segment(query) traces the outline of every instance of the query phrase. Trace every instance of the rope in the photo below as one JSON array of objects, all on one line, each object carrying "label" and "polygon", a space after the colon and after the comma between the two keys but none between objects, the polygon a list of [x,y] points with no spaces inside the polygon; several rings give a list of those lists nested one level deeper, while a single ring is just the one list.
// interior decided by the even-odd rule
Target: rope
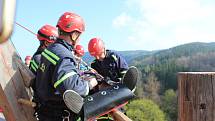
[{"label": "rope", "polygon": [[34,33],[34,32],[27,28],[17,22],[15,22],[15,24],[26,30],[31,33],[35,35],[38,35]]}]

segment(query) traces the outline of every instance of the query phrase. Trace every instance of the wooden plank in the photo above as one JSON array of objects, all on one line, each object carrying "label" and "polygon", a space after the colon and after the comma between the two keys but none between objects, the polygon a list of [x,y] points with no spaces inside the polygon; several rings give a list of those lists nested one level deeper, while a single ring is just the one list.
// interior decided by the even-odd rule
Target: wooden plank
[{"label": "wooden plank", "polygon": [[[211,85],[212,93],[212,97],[214,101],[215,99],[215,75],[212,75]],[[212,108],[211,113],[212,113],[212,117],[213,121],[215,121],[215,102],[211,103],[214,104],[210,107]]]},{"label": "wooden plank", "polygon": [[178,117],[178,121],[215,121],[215,94],[214,85],[215,87],[215,73],[213,72],[202,72],[204,73],[199,72],[195,73],[195,72],[188,72],[184,73],[179,73],[178,76],[179,101],[178,99],[179,103],[178,102],[179,108]]},{"label": "wooden plank", "polygon": [[30,88],[30,86],[32,86],[33,81],[35,78],[35,76],[28,67],[28,66],[23,63],[20,59],[15,59],[15,62],[18,67],[18,72],[19,70],[20,75],[23,80],[25,87]]},{"label": "wooden plank", "polygon": [[192,75],[186,74],[186,79],[182,82],[184,82],[184,92],[183,97],[184,95],[184,101],[183,99],[184,103],[184,113],[187,114],[191,114],[189,115],[184,115],[185,117],[185,121],[193,121],[194,117],[193,119],[193,111],[194,113],[193,106],[193,82],[196,81],[196,76],[191,74]]},{"label": "wooden plank", "polygon": [[[1,70],[0,75],[0,83],[3,90],[3,92],[0,92],[0,95],[5,95],[5,96],[4,100],[0,98],[0,102],[2,102],[6,104],[6,109],[12,109],[10,110],[9,111],[9,115],[5,114],[5,111],[4,114],[6,119],[9,117],[15,117],[12,119],[8,121],[35,121],[35,119],[33,116],[33,112],[34,112],[33,108],[18,103],[18,99],[21,98],[23,98],[29,100],[30,98],[28,95],[26,88],[24,84],[23,77],[20,72],[19,70],[19,66],[17,62],[21,61],[20,57],[16,52],[14,47],[10,41],[8,41],[0,45],[0,66]],[[8,105],[7,103],[8,101]]]},{"label": "wooden plank", "polygon": [[183,91],[185,90],[181,89],[185,86],[182,86],[183,82],[186,78],[186,74],[184,73],[178,73],[177,78],[178,76],[178,92],[179,90],[178,95],[178,111],[179,109],[178,114],[178,119],[179,121],[183,121],[184,119],[183,113],[182,113],[184,108],[183,105],[184,107],[183,102],[182,100],[185,100],[183,98],[185,97],[182,96],[184,92]]},{"label": "wooden plank", "polygon": [[15,121],[15,117],[11,108],[8,101],[7,102],[7,98],[6,95],[5,95],[3,90],[0,84],[0,106],[3,110],[4,116],[5,117],[7,121]]}]

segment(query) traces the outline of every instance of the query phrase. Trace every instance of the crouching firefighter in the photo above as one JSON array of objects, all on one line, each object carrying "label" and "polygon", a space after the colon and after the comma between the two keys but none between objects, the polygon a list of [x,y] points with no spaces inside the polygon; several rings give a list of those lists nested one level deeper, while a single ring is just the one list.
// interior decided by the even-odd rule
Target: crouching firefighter
[{"label": "crouching firefighter", "polygon": [[[91,67],[94,69],[107,80],[112,80],[110,81],[109,81],[111,85],[114,84],[119,83],[123,84],[122,79],[124,75],[127,71],[128,69],[128,65],[124,58],[119,54],[115,51],[111,50],[107,50],[105,47],[105,45],[102,39],[98,38],[93,38],[89,41],[88,46],[88,48],[90,55],[94,57],[96,59],[91,63]],[[108,116],[104,116],[99,118],[96,120],[107,121],[113,120]],[[123,108],[119,109],[123,112],[125,112]],[[103,83],[99,83],[99,84],[102,88]]]},{"label": "crouching firefighter", "polygon": [[79,39],[78,39],[82,32],[84,32],[85,28],[84,22],[82,18],[78,15],[74,13],[69,12],[65,12],[59,19],[57,25],[58,29],[59,37],[55,42],[42,52],[41,61],[39,68],[37,72],[36,83],[36,91],[39,100],[39,104],[37,112],[39,120],[44,121],[60,121],[68,119],[71,121],[75,121],[79,118],[79,114],[77,114],[68,109],[63,99],[63,95],[66,91],[71,90],[82,96],[88,95],[90,89],[91,89],[97,85],[97,80],[93,77],[87,80],[81,79],[76,67],[76,63],[75,58],[72,54],[74,50],[73,49]]},{"label": "crouching firefighter", "polygon": [[122,83],[122,78],[128,69],[128,65],[124,58],[119,54],[115,51],[111,50],[107,50],[105,47],[104,42],[99,38],[93,38],[89,41],[88,46],[88,48],[90,55],[94,57],[96,59],[91,63],[91,67],[94,69],[105,78],[109,78],[113,81],[117,83]]}]

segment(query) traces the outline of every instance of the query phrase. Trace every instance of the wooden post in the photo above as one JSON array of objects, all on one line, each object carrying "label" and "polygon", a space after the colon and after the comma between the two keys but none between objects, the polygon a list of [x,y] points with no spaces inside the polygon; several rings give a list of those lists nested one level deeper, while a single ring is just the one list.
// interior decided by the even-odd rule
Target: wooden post
[{"label": "wooden post", "polygon": [[178,105],[178,121],[215,121],[215,72],[182,72],[178,73],[178,88],[179,92]]},{"label": "wooden post", "polygon": [[28,106],[24,103],[22,102],[27,102],[19,99],[31,100],[28,94],[25,86],[26,86],[24,82],[28,80],[29,78],[24,74],[27,74],[27,71],[25,71],[25,66],[21,64],[21,59],[17,53],[11,41],[8,41],[1,44],[0,45],[0,105],[3,109],[3,114],[7,121],[36,121],[35,117],[33,116],[34,110],[32,107]]},{"label": "wooden post", "polygon": [[15,116],[12,110],[8,101],[7,102],[7,98],[6,95],[2,92],[4,92],[0,84],[0,100],[1,98],[0,103],[0,107],[2,108],[4,116],[5,117],[7,121],[15,121]]}]

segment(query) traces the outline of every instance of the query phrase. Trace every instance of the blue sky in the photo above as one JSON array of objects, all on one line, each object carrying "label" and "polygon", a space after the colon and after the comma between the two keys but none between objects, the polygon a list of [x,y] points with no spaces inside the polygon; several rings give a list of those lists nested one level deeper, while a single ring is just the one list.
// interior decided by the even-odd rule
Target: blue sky
[{"label": "blue sky", "polygon": [[[86,24],[86,31],[81,36],[80,44],[84,45],[86,52],[88,41],[93,37],[99,37],[103,39],[107,48],[118,50],[155,50],[169,48],[181,44],[192,42],[215,42],[215,1],[213,0],[105,0],[81,0],[27,0],[17,0],[17,4],[15,21],[21,24],[36,33],[41,26],[48,24],[55,26],[61,14],[67,11],[72,11],[82,16]],[[23,59],[27,55],[32,55],[40,44],[34,35],[14,24],[14,31],[11,39]]]}]

